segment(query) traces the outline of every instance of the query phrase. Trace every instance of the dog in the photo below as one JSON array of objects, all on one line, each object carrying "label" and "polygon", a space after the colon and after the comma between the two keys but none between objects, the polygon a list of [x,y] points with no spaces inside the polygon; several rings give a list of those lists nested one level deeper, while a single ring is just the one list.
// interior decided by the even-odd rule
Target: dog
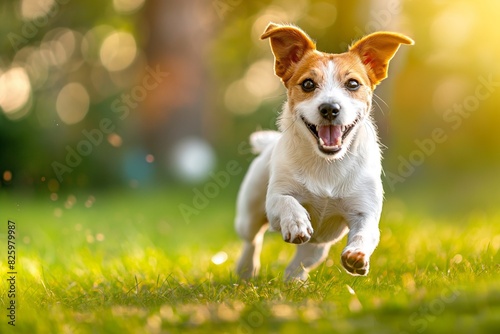
[{"label": "dog", "polygon": [[260,39],[270,39],[270,45],[275,58],[274,71],[287,89],[287,97],[278,121],[279,131],[259,131],[250,136],[251,145],[258,155],[251,164],[238,193],[235,223],[236,232],[245,242],[236,270],[241,279],[250,279],[258,274],[264,233],[268,228],[272,231],[280,231],[285,242],[297,244],[296,254],[284,273],[285,280],[307,280],[309,272],[325,260],[331,246],[347,235],[347,244],[341,255],[341,262],[348,274],[365,277],[369,271],[369,260],[380,240],[379,222],[383,199],[381,155],[377,131],[371,116],[373,92],[376,86],[387,77],[388,65],[401,44],[414,44],[412,39],[402,34],[390,32],[377,32],[366,36],[353,44],[346,53],[334,54],[320,52],[306,33],[296,26],[270,23]]}]

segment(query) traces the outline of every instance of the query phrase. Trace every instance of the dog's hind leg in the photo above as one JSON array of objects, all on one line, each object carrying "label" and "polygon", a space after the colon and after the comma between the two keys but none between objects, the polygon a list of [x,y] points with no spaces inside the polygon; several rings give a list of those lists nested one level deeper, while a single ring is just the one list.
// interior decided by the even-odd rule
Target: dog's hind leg
[{"label": "dog's hind leg", "polygon": [[238,262],[236,270],[239,276],[243,279],[249,279],[256,276],[258,274],[260,267],[260,255],[262,248],[264,234],[267,229],[267,224],[265,224],[254,234],[253,239],[249,233],[244,239],[243,251]]},{"label": "dog's hind leg", "polygon": [[331,243],[314,244],[312,243],[305,243],[297,246],[297,250],[294,258],[287,268],[285,274],[285,280],[306,280],[308,276],[309,271],[315,268],[324,261],[328,254],[331,244]]},{"label": "dog's hind leg", "polygon": [[236,232],[244,241],[243,250],[238,263],[236,270],[239,276],[244,279],[248,279],[257,275],[260,267],[260,256],[264,234],[268,227],[265,209],[265,200],[269,175],[266,151],[253,161],[244,179],[238,195],[237,206],[237,213],[235,223]]}]

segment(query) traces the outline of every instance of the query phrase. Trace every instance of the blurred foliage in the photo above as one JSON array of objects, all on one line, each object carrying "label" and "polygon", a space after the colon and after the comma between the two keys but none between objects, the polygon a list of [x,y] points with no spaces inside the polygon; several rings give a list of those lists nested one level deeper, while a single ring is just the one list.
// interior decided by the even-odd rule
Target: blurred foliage
[{"label": "blurred foliage", "polygon": [[[100,120],[105,117],[117,120],[110,109],[113,98],[121,91],[131,86],[144,58],[140,51],[128,68],[120,72],[110,72],[100,62],[100,48],[105,39],[115,32],[126,32],[133,35],[140,47],[141,38],[137,15],[118,12],[112,1],[105,2],[93,0],[84,2],[65,0],[50,1],[14,1],[2,2],[0,12],[0,33],[3,37],[0,43],[0,75],[4,75],[0,94],[4,113],[0,114],[0,146],[1,154],[0,171],[12,171],[12,180],[3,180],[4,186],[25,186],[46,189],[48,181],[56,178],[51,164],[56,160],[64,163],[67,153],[66,146],[77,149],[77,144],[84,138],[81,131],[98,128]],[[66,187],[85,186],[116,182],[118,178],[113,167],[103,161],[119,158],[119,153],[107,144],[93,147],[90,157],[82,159],[77,172],[66,175],[64,179]],[[89,110],[82,120],[73,124],[65,124],[56,110],[58,95],[68,83],[79,83],[85,88],[90,100]],[[13,80],[5,80],[6,74],[14,68],[22,68],[29,78],[27,102],[8,111],[6,99],[16,100],[15,94],[22,95],[24,90],[12,88]],[[123,127],[121,123],[115,122],[118,128]],[[67,113],[73,111],[70,104]],[[38,16],[30,19],[29,14]],[[79,101],[77,96],[71,102]]]},{"label": "blurred foliage", "polygon": [[[374,109],[382,143],[386,146],[384,164],[387,191],[402,191],[425,181],[429,190],[439,186],[459,192],[464,189],[490,189],[492,196],[498,195],[500,179],[495,172],[500,165],[500,147],[496,129],[500,116],[497,110],[500,104],[499,31],[496,27],[500,5],[495,1],[410,1],[380,0],[351,2],[315,0],[266,0],[250,1],[193,1],[197,17],[181,16],[182,20],[162,23],[166,27],[199,27],[202,20],[212,31],[206,35],[202,64],[189,57],[188,39],[175,37],[178,31],[165,29],[163,33],[172,35],[170,49],[186,56],[195,68],[201,65],[206,76],[192,70],[186,76],[195,76],[207,91],[195,105],[206,106],[201,117],[191,117],[192,129],[202,129],[195,133],[215,147],[218,163],[214,168],[223,168],[227,160],[236,159],[245,167],[251,159],[246,141],[251,132],[260,128],[272,128],[287,94],[273,73],[271,52],[267,41],[258,38],[269,21],[290,22],[301,27],[316,40],[318,49],[328,52],[342,52],[358,37],[377,30],[393,30],[408,34],[417,42],[414,46],[402,48],[391,63],[390,76],[377,88]],[[63,162],[68,153],[67,146],[75,149],[83,139],[82,130],[98,129],[102,118],[109,118],[115,126],[112,139],[108,136],[70,173],[55,188],[67,188],[111,185],[120,183],[133,184],[125,171],[132,151],[158,158],[141,170],[156,177],[173,178],[163,161],[169,157],[143,143],[149,129],[142,129],[142,117],[149,112],[145,103],[131,117],[121,121],[112,106],[114,101],[140,81],[151,54],[151,20],[159,20],[154,15],[158,1],[129,1],[141,4],[131,11],[117,11],[117,3],[128,1],[92,1],[48,0],[40,3],[52,3],[52,12],[36,19],[23,18],[22,5],[32,0],[1,3],[0,20],[1,45],[0,76],[15,67],[25,68],[31,84],[29,99],[17,120],[6,112],[0,113],[0,172],[11,171],[12,179],[3,177],[2,186],[24,185],[46,189],[49,181],[55,178],[52,162]],[[86,89],[90,104],[85,118],[73,124],[64,124],[57,112],[57,98],[67,83],[78,83]],[[110,70],[102,57],[105,39],[117,31],[133,35],[137,51],[133,60],[122,70]],[[34,62],[37,54],[48,56],[58,50],[55,40],[68,31],[77,46],[64,61],[52,63],[42,56],[43,64]],[[21,36],[30,24],[35,24],[35,32],[18,47],[12,47],[12,32]],[[181,67],[179,77],[172,76],[171,84],[180,86],[180,91],[191,89],[178,80],[185,68]],[[184,126],[167,117],[161,120],[174,128]],[[196,107],[179,104],[179,112]],[[171,138],[158,146],[170,146],[175,144]],[[171,2],[169,9],[175,11],[178,2]],[[433,137],[436,130],[441,134],[439,142]],[[405,171],[409,161],[412,170]],[[152,42],[161,45],[161,39]],[[159,93],[168,95],[168,89]]]}]

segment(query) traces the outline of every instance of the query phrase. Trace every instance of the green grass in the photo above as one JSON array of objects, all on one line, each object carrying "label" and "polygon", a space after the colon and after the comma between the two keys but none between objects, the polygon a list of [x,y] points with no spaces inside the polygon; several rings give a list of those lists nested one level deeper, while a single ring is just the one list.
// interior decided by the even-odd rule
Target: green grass
[{"label": "green grass", "polygon": [[[233,269],[241,245],[233,230],[234,191],[226,189],[188,223],[183,220],[177,207],[181,203],[191,204],[193,194],[190,189],[174,191],[95,193],[75,194],[76,204],[64,206],[68,196],[62,196],[56,201],[0,194],[2,229],[0,233],[2,289],[0,302],[4,313],[9,301],[6,292],[6,223],[9,218],[17,223],[17,294],[16,333],[300,333],[309,329],[326,333],[492,333],[500,331],[500,215],[478,211],[461,217],[435,218],[424,212],[411,209],[400,199],[390,198],[386,201],[381,222],[381,242],[372,258],[369,277],[351,277],[340,268],[340,254],[345,241],[332,248],[328,260],[311,274],[309,281],[302,283],[283,283],[282,274],[294,251],[293,246],[283,242],[278,234],[267,233],[263,252],[261,277],[251,282],[241,282],[234,276]],[[227,260],[217,266],[211,258],[219,252],[227,253]],[[0,332],[10,332],[13,328],[7,325],[8,320],[2,312]],[[91,194],[95,199],[88,208],[84,205]]]}]

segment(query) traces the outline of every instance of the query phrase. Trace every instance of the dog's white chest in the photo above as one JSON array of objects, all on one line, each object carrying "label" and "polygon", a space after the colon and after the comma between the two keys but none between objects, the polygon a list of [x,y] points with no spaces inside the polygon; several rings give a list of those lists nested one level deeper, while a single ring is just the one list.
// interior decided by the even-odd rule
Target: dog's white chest
[{"label": "dog's white chest", "polygon": [[315,232],[309,242],[316,243],[332,242],[343,236],[347,231],[345,206],[341,198],[337,198],[327,197],[328,198],[312,197],[314,198],[307,199],[302,204],[309,213],[311,224]]}]

